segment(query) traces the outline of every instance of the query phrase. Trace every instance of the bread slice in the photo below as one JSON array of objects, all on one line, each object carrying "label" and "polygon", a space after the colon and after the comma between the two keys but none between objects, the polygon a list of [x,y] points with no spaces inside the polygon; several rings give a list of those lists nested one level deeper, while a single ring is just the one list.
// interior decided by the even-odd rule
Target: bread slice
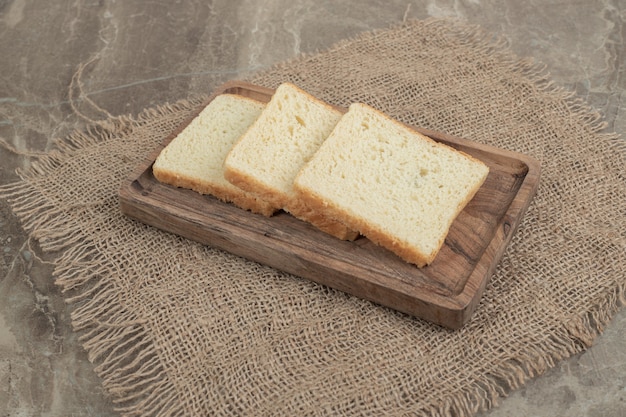
[{"label": "bread slice", "polygon": [[310,162],[303,168],[295,180],[294,187],[299,196],[310,206],[360,232],[372,241],[392,251],[406,261],[422,267],[432,262],[440,249],[453,221],[475,194],[487,177],[489,169],[485,164],[463,153],[428,138],[366,105],[357,103],[352,105]]},{"label": "bread slice", "polygon": [[252,194],[246,192],[226,181],[223,174],[223,161],[233,145],[258,117],[264,109],[265,104],[242,96],[227,94],[222,94],[215,97],[186,128],[161,151],[153,165],[153,174],[159,181],[175,186],[191,189],[203,194],[210,194],[223,201],[232,203],[241,208],[267,216],[272,215],[276,210],[274,206]]},{"label": "bread slice", "polygon": [[310,209],[298,198],[293,189],[293,180],[304,164],[314,155],[341,117],[342,113],[290,83],[284,83],[278,87],[263,112],[256,121],[231,150],[224,163],[224,177],[237,187],[256,194],[261,198],[303,220],[309,222],[320,229],[341,239],[350,240],[356,238],[358,234],[339,222],[329,219]]}]

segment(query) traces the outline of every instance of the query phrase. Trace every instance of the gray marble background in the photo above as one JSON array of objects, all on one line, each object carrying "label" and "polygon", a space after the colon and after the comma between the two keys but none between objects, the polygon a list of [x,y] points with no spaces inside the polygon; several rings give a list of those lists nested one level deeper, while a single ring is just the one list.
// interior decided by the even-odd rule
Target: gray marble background
[{"label": "gray marble background", "polygon": [[[87,119],[100,119],[109,115],[136,114],[147,107],[184,98],[199,92],[210,92],[217,84],[247,72],[262,69],[303,52],[315,52],[362,31],[386,27],[407,18],[455,16],[507,38],[513,51],[521,57],[533,57],[546,65],[555,83],[573,92],[603,114],[610,130],[624,135],[626,128],[626,0],[541,1],[498,0],[258,0],[183,1],[179,0],[0,0],[0,140],[0,184],[17,180],[15,169],[29,167],[30,155],[50,150],[52,140],[84,126]],[[116,415],[69,324],[69,310],[50,278],[51,264],[37,256],[36,243],[28,240],[4,202],[0,204],[0,416],[59,416]],[[564,361],[501,401],[499,407],[482,415],[495,416],[555,416],[626,417],[626,311],[620,311],[591,349]]]}]

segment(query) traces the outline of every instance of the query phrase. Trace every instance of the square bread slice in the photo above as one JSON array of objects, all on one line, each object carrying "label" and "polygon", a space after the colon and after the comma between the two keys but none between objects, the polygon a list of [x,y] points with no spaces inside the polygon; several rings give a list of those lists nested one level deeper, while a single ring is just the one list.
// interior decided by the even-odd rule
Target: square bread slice
[{"label": "square bread slice", "polygon": [[293,191],[293,180],[304,164],[314,155],[341,117],[342,113],[290,83],[284,83],[278,87],[264,110],[256,121],[233,147],[224,162],[224,176],[230,182],[240,188],[253,193],[274,205],[334,236],[344,240],[352,240],[359,234],[338,222],[309,209]]},{"label": "square bread slice", "polygon": [[440,249],[453,221],[475,194],[487,177],[489,168],[479,160],[424,136],[367,105],[354,103],[343,117],[312,159],[301,171],[295,180],[294,187],[299,196],[310,206],[360,232],[373,242],[390,250],[406,261],[422,267],[432,262]]},{"label": "square bread slice", "polygon": [[223,174],[223,162],[234,143],[238,140],[260,115],[266,104],[242,96],[227,94],[222,94],[217,96],[192,120],[190,124],[161,151],[153,165],[153,174],[158,181],[178,187],[187,188],[203,194],[210,194],[223,201],[232,203],[241,208],[270,217],[276,210],[274,206],[250,193],[246,192],[226,181]]}]

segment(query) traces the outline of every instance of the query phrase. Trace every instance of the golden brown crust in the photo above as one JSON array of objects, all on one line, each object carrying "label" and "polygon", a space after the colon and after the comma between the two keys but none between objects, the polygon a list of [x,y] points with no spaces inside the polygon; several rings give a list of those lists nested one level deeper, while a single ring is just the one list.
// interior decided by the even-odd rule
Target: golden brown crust
[{"label": "golden brown crust", "polygon": [[[435,250],[430,253],[424,253],[412,245],[400,240],[366,219],[355,216],[347,212],[331,201],[327,201],[314,190],[296,182],[294,186],[294,191],[304,204],[314,212],[333,219],[353,230],[358,230],[370,240],[378,245],[388,249],[407,262],[423,267],[433,262],[444,243],[445,239],[454,220],[476,193],[486,177],[471,190],[457,207],[446,226],[446,231],[435,245]],[[450,147],[421,134],[410,127],[390,117],[383,113],[364,104],[356,103],[351,106],[361,106],[372,110],[383,118],[393,123],[398,127],[422,138],[435,146],[451,149]],[[484,164],[475,158],[460,151],[454,150],[469,159]]]},{"label": "golden brown crust", "polygon": [[353,241],[360,235],[356,230],[350,228],[343,223],[328,216],[317,210],[313,209],[301,200],[295,197],[284,209],[293,215],[293,216],[310,223],[319,229],[339,239]]},{"label": "golden brown crust", "polygon": [[285,207],[287,200],[280,191],[267,186],[251,176],[226,166],[224,170],[224,178],[233,185],[267,202],[278,209]]},{"label": "golden brown crust", "polygon": [[283,208],[295,217],[311,224],[322,231],[342,240],[355,240],[359,233],[346,227],[343,223],[338,222],[312,210],[295,200],[291,200],[279,192],[261,183],[253,177],[232,169],[226,168],[224,172],[225,178],[232,184],[257,196],[265,201],[267,201],[279,208]]},{"label": "golden brown crust", "polygon": [[384,247],[391,251],[404,260],[422,267],[433,261],[408,245],[404,245],[394,239],[386,233],[378,229],[368,222],[351,216],[337,206],[331,203],[326,201],[309,189],[297,187],[297,192],[300,198],[313,210],[323,213],[329,217],[337,219],[350,228],[359,231],[370,240],[377,245]]},{"label": "golden brown crust", "polygon": [[152,173],[158,181],[174,186],[193,190],[201,194],[210,194],[222,201],[233,204],[240,208],[269,217],[277,211],[277,208],[271,204],[259,198],[244,191],[232,190],[222,187],[215,186],[186,176],[175,174],[165,170],[154,168]]},{"label": "golden brown crust", "polygon": [[[351,229],[358,230],[371,241],[378,245],[388,249],[407,262],[415,264],[421,268],[433,262],[445,240],[446,232],[436,246],[437,249],[431,254],[425,254],[417,250],[412,246],[399,242],[387,233],[379,229],[369,222],[359,218],[354,217],[347,213],[336,205],[326,201],[312,190],[306,187],[296,186],[295,190],[299,198],[309,207],[313,210],[341,222]],[[451,226],[453,221],[474,196],[484,181],[477,185],[473,189],[462,203],[458,205],[457,210],[447,226],[447,231]]]},{"label": "golden brown crust", "polygon": [[[296,217],[313,225],[317,228],[333,236],[342,240],[354,240],[359,236],[359,232],[346,226],[345,224],[329,217],[322,213],[313,210],[297,198],[293,198],[284,202],[282,207],[287,211]],[[286,82],[284,84],[297,91],[302,95],[306,97],[311,101],[319,104],[325,107],[330,111],[341,114],[339,110],[329,104],[307,92],[292,83]]]}]

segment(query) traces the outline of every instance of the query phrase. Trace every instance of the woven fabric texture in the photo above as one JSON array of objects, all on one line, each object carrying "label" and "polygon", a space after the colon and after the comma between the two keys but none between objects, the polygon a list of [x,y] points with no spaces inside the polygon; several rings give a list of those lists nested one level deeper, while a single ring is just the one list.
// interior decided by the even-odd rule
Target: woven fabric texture
[{"label": "woven fabric texture", "polygon": [[346,294],[124,218],[117,205],[120,184],[174,128],[190,115],[204,97],[150,109],[138,116],[111,118],[58,141],[56,149],[36,162],[17,182],[1,188],[0,192],[44,251],[57,254],[54,276],[72,307],[72,322],[106,389],[123,415],[258,415],[376,415],[469,416],[493,406],[503,395],[589,345],[625,301],[626,293],[626,141],[606,132],[601,117],[582,102],[553,84],[541,66],[514,56],[503,42],[463,22],[431,20],[410,22],[343,41],[325,51],[296,58],[261,73],[246,75],[247,80],[270,88],[288,80],[334,105],[345,106],[360,100],[404,122],[527,154],[542,162],[542,177],[537,195],[492,278],[470,323],[454,332]]}]

